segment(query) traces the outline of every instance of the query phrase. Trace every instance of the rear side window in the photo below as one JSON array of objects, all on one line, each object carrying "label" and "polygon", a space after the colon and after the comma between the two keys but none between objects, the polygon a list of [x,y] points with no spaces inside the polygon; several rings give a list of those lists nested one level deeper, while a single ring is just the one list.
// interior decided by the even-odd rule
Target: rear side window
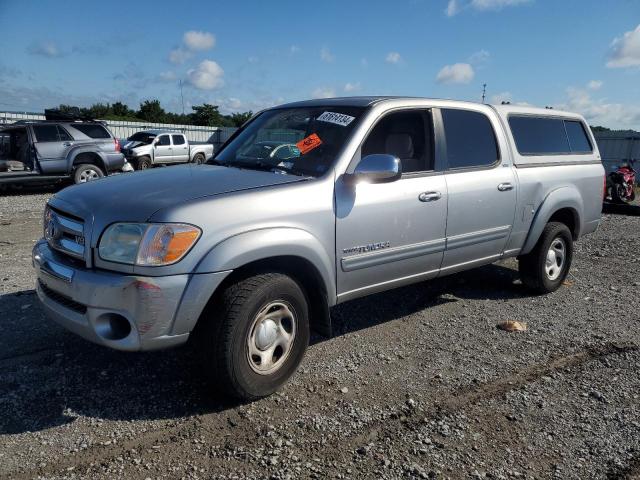
[{"label": "rear side window", "polygon": [[540,155],[563,154],[592,152],[592,148],[581,122],[565,120],[558,118],[550,118],[523,116],[509,116],[509,123],[519,153],[523,155]]},{"label": "rear side window", "polygon": [[442,113],[446,142],[448,165],[450,169],[477,167],[492,166],[499,158],[499,152],[493,128],[487,116],[481,113],[472,111],[452,109],[442,109]]},{"label": "rear side window", "polygon": [[591,153],[593,149],[585,131],[583,124],[579,121],[565,121],[565,126],[570,146],[572,152],[581,153]]},{"label": "rear side window", "polygon": [[73,124],[72,127],[87,136],[91,138],[98,139],[107,139],[111,138],[108,132],[102,125],[94,124]]},{"label": "rear side window", "polygon": [[72,140],[71,136],[63,129],[56,125],[34,125],[33,129],[37,142],[53,142],[68,141]]},{"label": "rear side window", "polygon": [[183,135],[172,135],[173,144],[176,145],[181,145],[185,144],[185,139]]}]

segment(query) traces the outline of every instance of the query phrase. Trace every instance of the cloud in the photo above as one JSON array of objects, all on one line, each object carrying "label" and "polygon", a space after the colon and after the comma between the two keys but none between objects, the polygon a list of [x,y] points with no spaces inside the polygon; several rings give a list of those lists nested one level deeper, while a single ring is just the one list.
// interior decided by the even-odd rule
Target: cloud
[{"label": "cloud", "polygon": [[361,83],[359,82],[354,82],[356,83],[347,82],[344,87],[344,91],[348,93],[353,92],[359,91],[361,88]]},{"label": "cloud", "polygon": [[497,11],[507,7],[520,5],[532,2],[534,0],[468,0],[465,2],[462,0],[449,0],[445,12],[448,17],[452,17],[466,9],[472,9],[478,11]]},{"label": "cloud", "polygon": [[178,48],[171,50],[169,54],[169,61],[174,64],[182,64],[192,57],[192,52],[185,49],[179,46]]},{"label": "cloud", "polygon": [[477,64],[475,65],[486,63],[489,59],[491,55],[490,54],[487,50],[482,49],[474,53],[469,57],[468,62],[471,64]]},{"label": "cloud", "polygon": [[255,56],[249,56],[247,59],[248,63],[254,64],[259,62],[259,57]]},{"label": "cloud", "polygon": [[330,51],[327,47],[323,47],[320,52],[320,56],[321,60],[327,63],[330,63],[334,61],[335,57]]},{"label": "cloud", "polygon": [[640,23],[634,30],[627,32],[621,37],[616,37],[610,45],[609,59],[606,66],[610,68],[640,67]]},{"label": "cloud", "polygon": [[295,45],[291,45],[289,48],[289,53],[292,55],[294,55],[300,52],[301,50],[301,48],[299,46]]},{"label": "cloud", "polygon": [[361,67],[365,68],[368,67],[368,60],[366,58],[362,58],[360,61],[360,63]]},{"label": "cloud", "polygon": [[397,52],[390,52],[385,56],[385,61],[388,63],[394,64],[398,64],[402,59],[401,55]]},{"label": "cloud", "polygon": [[567,98],[566,102],[559,105],[559,108],[579,113],[583,115],[591,125],[600,125],[615,129],[640,129],[640,104],[634,105],[608,102],[605,98],[595,99],[587,88],[570,87],[566,89]]},{"label": "cloud", "polygon": [[471,82],[475,75],[473,67],[467,63],[458,63],[451,65],[447,65],[442,68],[437,75],[436,80],[438,83],[449,84],[467,84]]},{"label": "cloud", "polygon": [[452,17],[459,13],[461,8],[459,3],[458,0],[449,0],[447,7],[445,10],[445,14],[449,17]]},{"label": "cloud", "polygon": [[46,41],[44,42],[36,43],[29,46],[27,50],[29,54],[51,58],[59,57],[63,54],[61,52],[55,43],[50,41]]},{"label": "cloud", "polygon": [[183,38],[183,43],[189,50],[194,51],[201,51],[208,50],[214,47],[216,42],[216,39],[214,35],[208,32],[198,31],[192,30],[184,33]]},{"label": "cloud", "polygon": [[592,81],[588,82],[587,87],[590,90],[598,90],[602,87],[603,83],[602,81],[598,80],[590,80]]},{"label": "cloud", "polygon": [[158,76],[161,81],[170,82],[177,80],[177,76],[175,72],[171,71],[163,71],[165,72],[161,72]]},{"label": "cloud", "polygon": [[317,99],[327,98],[331,98],[336,96],[336,93],[334,89],[329,87],[317,87],[312,93],[312,98]]},{"label": "cloud", "polygon": [[202,90],[212,90],[221,87],[224,83],[223,77],[224,75],[224,71],[215,61],[209,60],[204,60],[194,69],[187,70],[187,78],[189,83],[195,87]]}]

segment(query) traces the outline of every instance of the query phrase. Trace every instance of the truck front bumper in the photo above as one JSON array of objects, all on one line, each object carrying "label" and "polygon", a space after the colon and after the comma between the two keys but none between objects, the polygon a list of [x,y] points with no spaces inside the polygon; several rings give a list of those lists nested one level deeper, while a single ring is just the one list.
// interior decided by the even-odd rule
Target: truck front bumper
[{"label": "truck front bumper", "polygon": [[119,350],[130,351],[162,349],[185,343],[211,295],[229,272],[220,272],[192,275],[176,275],[156,277],[145,277],[85,268],[50,248],[46,241],[42,240],[34,246],[32,254],[33,264],[37,272],[36,292],[48,316],[64,327],[90,341]]}]

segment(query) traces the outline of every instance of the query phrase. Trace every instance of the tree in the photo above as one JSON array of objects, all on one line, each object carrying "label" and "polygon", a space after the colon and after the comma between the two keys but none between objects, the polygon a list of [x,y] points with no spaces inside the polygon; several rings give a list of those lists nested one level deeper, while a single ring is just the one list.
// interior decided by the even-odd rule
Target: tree
[{"label": "tree", "polygon": [[121,102],[116,102],[112,104],[111,109],[114,116],[124,118],[135,118],[135,112],[132,110],[125,104]]},{"label": "tree", "polygon": [[192,106],[193,113],[191,115],[192,121],[194,125],[207,126],[224,126],[228,122],[219,111],[220,107],[204,103],[206,104]]},{"label": "tree", "polygon": [[251,111],[247,111],[249,112],[239,113],[239,112],[231,114],[232,115],[228,116],[231,122],[234,127],[240,127],[253,116],[253,112]]},{"label": "tree", "polygon": [[611,131],[609,128],[601,126],[590,126],[591,130],[595,133],[596,132],[607,132]]},{"label": "tree", "polygon": [[140,108],[137,114],[139,118],[149,122],[157,123],[161,123],[166,121],[166,113],[160,104],[159,100],[146,100],[140,104]]}]

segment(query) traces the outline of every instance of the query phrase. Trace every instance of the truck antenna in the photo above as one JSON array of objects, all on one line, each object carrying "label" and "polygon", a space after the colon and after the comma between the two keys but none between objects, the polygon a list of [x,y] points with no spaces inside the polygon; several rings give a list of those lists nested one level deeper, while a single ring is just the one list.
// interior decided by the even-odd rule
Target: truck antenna
[{"label": "truck antenna", "polygon": [[485,103],[486,91],[487,84],[485,83],[483,83],[482,101],[482,103]]},{"label": "truck antenna", "polygon": [[186,114],[185,113],[184,105],[183,88],[183,82],[181,79],[179,82],[181,97],[182,111],[182,115]]}]

